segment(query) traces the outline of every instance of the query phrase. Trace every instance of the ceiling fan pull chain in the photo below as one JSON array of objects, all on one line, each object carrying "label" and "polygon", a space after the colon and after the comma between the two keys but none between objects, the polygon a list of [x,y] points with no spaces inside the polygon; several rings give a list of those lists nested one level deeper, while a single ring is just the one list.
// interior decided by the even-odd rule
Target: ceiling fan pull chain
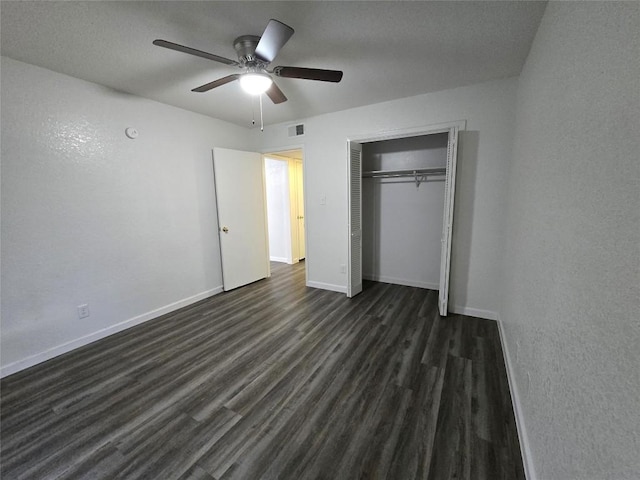
[{"label": "ceiling fan pull chain", "polygon": [[259,95],[260,105],[260,115],[261,127],[261,131],[265,130],[264,129],[263,118],[263,111],[262,98],[262,94]]},{"label": "ceiling fan pull chain", "polygon": [[255,102],[254,98],[251,98],[252,116],[252,126],[255,126]]}]

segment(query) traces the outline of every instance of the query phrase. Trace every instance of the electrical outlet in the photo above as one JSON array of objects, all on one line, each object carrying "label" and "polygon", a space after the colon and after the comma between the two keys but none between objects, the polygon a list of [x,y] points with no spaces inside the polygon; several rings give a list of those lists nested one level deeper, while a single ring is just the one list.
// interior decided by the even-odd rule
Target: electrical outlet
[{"label": "electrical outlet", "polygon": [[89,308],[88,304],[82,304],[84,305],[80,305],[77,307],[78,313],[78,318],[80,319],[88,317],[90,314]]},{"label": "electrical outlet", "polygon": [[346,272],[346,266],[345,264],[341,264],[340,267],[340,273],[345,274]]}]

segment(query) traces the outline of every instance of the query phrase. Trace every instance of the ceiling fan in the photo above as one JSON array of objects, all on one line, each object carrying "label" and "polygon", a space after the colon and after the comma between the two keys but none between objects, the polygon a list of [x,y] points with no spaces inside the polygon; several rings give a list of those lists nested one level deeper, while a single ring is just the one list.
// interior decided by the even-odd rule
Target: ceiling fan
[{"label": "ceiling fan", "polygon": [[285,66],[278,66],[269,71],[268,67],[280,50],[294,33],[294,29],[276,19],[271,19],[261,37],[252,35],[244,35],[235,39],[233,45],[238,57],[237,61],[160,39],[154,40],[153,44],[159,46],[211,60],[231,66],[236,66],[244,71],[239,74],[232,74],[195,88],[191,91],[202,93],[234,81],[239,80],[243,89],[249,93],[256,95],[265,93],[275,105],[284,102],[287,98],[277,85],[272,81],[271,74],[279,77],[303,79],[331,82],[341,82],[343,71]]}]

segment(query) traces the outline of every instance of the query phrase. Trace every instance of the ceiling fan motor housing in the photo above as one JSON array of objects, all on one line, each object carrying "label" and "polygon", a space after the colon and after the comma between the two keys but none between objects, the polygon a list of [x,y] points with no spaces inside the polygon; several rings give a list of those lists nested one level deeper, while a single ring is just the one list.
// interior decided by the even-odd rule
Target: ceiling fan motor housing
[{"label": "ceiling fan motor housing", "polygon": [[244,35],[234,39],[234,48],[237,53],[239,61],[243,66],[254,67],[254,66],[264,68],[269,64],[255,56],[255,50],[259,42],[261,37],[252,35]]}]

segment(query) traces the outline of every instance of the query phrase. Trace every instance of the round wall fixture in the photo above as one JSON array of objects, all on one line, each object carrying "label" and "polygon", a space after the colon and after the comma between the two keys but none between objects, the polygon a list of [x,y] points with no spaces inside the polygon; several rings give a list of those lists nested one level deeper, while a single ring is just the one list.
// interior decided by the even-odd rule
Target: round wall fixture
[{"label": "round wall fixture", "polygon": [[138,137],[138,130],[132,127],[128,127],[125,131],[126,136],[131,139],[134,139]]}]

